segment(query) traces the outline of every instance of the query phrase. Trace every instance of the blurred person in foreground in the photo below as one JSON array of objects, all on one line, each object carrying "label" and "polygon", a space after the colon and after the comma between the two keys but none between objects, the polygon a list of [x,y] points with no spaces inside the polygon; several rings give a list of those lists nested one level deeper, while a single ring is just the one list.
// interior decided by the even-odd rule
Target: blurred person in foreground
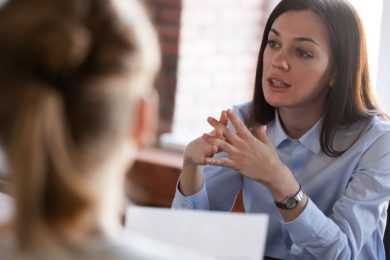
[{"label": "blurred person in foreground", "polygon": [[125,175],[135,158],[137,149],[150,142],[155,130],[156,100],[152,90],[153,81],[159,66],[159,54],[156,36],[141,4],[134,0],[34,0],[10,0],[4,2],[0,9],[0,126],[15,205],[15,213],[11,221],[0,228],[0,258],[4,260],[21,259],[200,259],[186,252],[135,234],[129,237],[122,229],[120,219],[125,203],[124,189]]}]

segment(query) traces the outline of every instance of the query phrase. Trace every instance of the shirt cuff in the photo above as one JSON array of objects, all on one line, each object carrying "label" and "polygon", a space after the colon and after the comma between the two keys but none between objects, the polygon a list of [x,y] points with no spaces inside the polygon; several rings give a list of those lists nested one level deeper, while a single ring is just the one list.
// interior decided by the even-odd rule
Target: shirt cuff
[{"label": "shirt cuff", "polygon": [[180,178],[176,186],[176,191],[174,199],[172,203],[172,208],[177,209],[185,208],[190,209],[201,209],[208,210],[209,208],[209,204],[207,192],[205,183],[204,182],[200,191],[194,194],[189,196],[185,196],[180,190],[179,186],[180,182]]},{"label": "shirt cuff", "polygon": [[338,233],[336,228],[336,231],[333,223],[332,223],[314,203],[309,197],[308,202],[305,208],[297,218],[290,222],[285,223],[285,227],[288,231],[292,240],[295,244],[303,246],[311,244],[323,244],[334,240],[334,236]]}]

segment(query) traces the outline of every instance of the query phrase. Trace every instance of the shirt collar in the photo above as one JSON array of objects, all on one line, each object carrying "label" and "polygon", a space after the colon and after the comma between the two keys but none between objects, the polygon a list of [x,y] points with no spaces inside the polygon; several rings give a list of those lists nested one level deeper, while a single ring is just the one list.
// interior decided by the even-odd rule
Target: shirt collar
[{"label": "shirt collar", "polygon": [[269,126],[270,130],[270,133],[269,131],[271,141],[276,149],[277,148],[278,148],[282,142],[288,139],[289,139],[289,137],[285,132],[281,124],[277,110],[275,110],[275,115],[274,119]]},{"label": "shirt collar", "polygon": [[[305,133],[302,137],[297,140],[294,140],[296,142],[298,142],[311,151],[316,154],[318,154],[321,152],[320,137],[323,119],[321,118],[314,126]],[[269,126],[270,127],[269,131],[269,135],[272,143],[273,143],[274,147],[278,148],[285,140],[289,140],[293,141],[286,133],[283,128],[278,114],[277,110],[275,110],[275,118]]]}]

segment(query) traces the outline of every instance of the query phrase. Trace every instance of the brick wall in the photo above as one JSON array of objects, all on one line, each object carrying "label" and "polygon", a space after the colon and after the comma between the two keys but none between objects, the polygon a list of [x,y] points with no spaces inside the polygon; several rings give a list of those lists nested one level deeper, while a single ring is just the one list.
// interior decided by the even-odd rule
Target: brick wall
[{"label": "brick wall", "polygon": [[255,64],[262,31],[272,0],[210,0],[206,1],[186,0],[144,0],[148,6],[160,37],[163,57],[162,71],[156,85],[160,96],[160,123],[159,127],[160,133],[173,131],[180,135],[195,135],[206,128],[205,119],[206,115],[215,115],[221,110],[229,107],[234,104],[250,99],[252,94]]},{"label": "brick wall", "polygon": [[173,125],[173,134],[164,139],[168,142],[176,142],[184,144],[193,138],[210,129],[206,121],[207,115],[217,116],[222,109],[230,108],[234,105],[250,100],[253,92],[256,62],[263,30],[271,3],[269,0],[211,0],[205,1],[183,0],[182,5],[181,28],[178,71],[178,83],[176,91],[175,110]]},{"label": "brick wall", "polygon": [[178,56],[179,48],[180,28],[181,20],[182,0],[144,0],[150,12],[151,16],[159,35],[159,38],[162,51],[162,68],[160,74],[156,83],[156,87],[160,97],[159,114],[159,133],[171,131],[171,128],[173,116],[175,95],[176,92],[177,78]]}]

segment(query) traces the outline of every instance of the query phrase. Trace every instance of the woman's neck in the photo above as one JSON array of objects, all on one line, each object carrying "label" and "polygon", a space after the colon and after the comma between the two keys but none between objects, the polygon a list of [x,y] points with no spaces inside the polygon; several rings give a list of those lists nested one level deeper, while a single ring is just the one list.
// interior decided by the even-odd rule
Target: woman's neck
[{"label": "woman's neck", "polygon": [[314,110],[287,108],[279,108],[278,110],[279,118],[283,127],[286,132],[288,136],[294,139],[298,139],[301,137],[319,121],[322,116],[322,110]]},{"label": "woman's neck", "polygon": [[127,205],[125,189],[127,172],[131,167],[136,157],[137,150],[133,144],[122,142],[116,145],[116,148],[111,153],[110,159],[105,164],[101,165],[95,173],[94,194],[97,194],[96,201],[96,213],[95,217],[99,228],[106,236],[113,237],[117,236],[123,228],[123,218]]},{"label": "woman's neck", "polygon": [[96,183],[96,188],[101,191],[101,196],[95,197],[98,201],[97,204],[88,209],[85,210],[85,212],[80,214],[78,218],[67,225],[62,227],[60,231],[66,240],[73,244],[83,244],[98,239],[116,237],[122,229],[121,218],[124,211],[125,203],[124,188],[122,188],[123,182],[106,179],[100,185]]},{"label": "woman's neck", "polygon": [[[102,169],[102,176],[106,176],[104,178],[100,178],[99,182],[95,184],[101,191],[101,195],[98,199],[97,212],[97,220],[99,225],[107,236],[116,236],[122,228],[122,219],[126,205],[125,182],[126,178],[126,174],[129,164],[119,160],[118,161],[114,160],[113,162]],[[124,157],[128,160],[129,153],[125,153]],[[118,154],[117,158],[123,155]]]},{"label": "woman's neck", "polygon": [[82,218],[78,219],[73,227],[69,229],[69,234],[85,236],[90,240],[90,239],[102,237],[116,237],[122,229],[122,219],[126,205],[125,186],[126,172],[132,162],[131,158],[134,157],[133,151],[123,150],[122,152],[118,152],[110,158],[113,158],[102,165],[101,165],[90,174],[90,180],[88,184],[88,188],[91,193],[94,194],[94,204],[85,214]]}]

